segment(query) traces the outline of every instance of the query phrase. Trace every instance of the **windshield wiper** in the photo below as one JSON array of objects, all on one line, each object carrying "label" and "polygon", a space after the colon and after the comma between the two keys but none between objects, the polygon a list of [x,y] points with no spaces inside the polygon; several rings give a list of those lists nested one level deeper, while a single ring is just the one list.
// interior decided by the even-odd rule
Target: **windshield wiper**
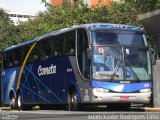
[{"label": "windshield wiper", "polygon": [[[132,68],[127,60],[125,59],[126,64],[127,66],[130,70],[133,75],[133,78],[136,80],[140,80],[136,73],[135,72]],[[115,76],[120,66],[121,62],[121,60],[119,58],[116,64],[116,68],[115,66],[114,72],[111,77],[111,78],[109,79],[114,80],[114,76]],[[127,70],[126,66],[125,68],[124,66],[125,70],[126,72]]]},{"label": "windshield wiper", "polygon": [[117,72],[120,66],[121,60],[119,58],[118,60],[114,69],[114,70],[113,74],[112,74],[110,79],[113,80],[115,75],[116,75]]},{"label": "windshield wiper", "polygon": [[134,79],[139,81],[140,80],[136,73],[135,72],[132,68],[128,61],[126,60],[128,59],[125,59],[126,65],[127,68],[124,69],[126,69],[129,68],[133,75],[133,77]]}]

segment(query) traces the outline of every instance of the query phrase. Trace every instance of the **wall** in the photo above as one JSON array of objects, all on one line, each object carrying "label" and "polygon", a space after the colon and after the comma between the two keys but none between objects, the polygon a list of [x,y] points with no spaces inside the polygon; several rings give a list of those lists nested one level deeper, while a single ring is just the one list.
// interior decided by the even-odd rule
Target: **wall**
[{"label": "wall", "polygon": [[160,60],[156,60],[156,65],[153,65],[153,99],[154,97],[153,102],[154,107],[160,107]]}]

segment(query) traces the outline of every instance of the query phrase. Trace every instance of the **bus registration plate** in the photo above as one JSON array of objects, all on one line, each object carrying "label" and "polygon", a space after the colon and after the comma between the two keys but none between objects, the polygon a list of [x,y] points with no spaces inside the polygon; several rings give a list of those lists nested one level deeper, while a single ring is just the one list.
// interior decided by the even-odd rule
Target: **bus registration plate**
[{"label": "bus registration plate", "polygon": [[127,101],[129,98],[129,96],[120,96],[120,101]]}]

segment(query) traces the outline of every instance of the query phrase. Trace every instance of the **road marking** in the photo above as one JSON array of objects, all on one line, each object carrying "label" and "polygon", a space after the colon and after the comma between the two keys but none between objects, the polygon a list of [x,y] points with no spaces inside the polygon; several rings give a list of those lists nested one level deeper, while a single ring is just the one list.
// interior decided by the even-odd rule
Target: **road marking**
[{"label": "road marking", "polygon": [[160,112],[160,108],[144,108],[145,112]]}]

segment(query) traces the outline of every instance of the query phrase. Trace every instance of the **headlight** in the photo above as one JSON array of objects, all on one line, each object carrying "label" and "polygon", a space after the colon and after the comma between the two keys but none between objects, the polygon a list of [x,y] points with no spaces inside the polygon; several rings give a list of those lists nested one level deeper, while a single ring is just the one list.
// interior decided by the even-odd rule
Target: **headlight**
[{"label": "headlight", "polygon": [[141,89],[140,92],[142,93],[146,93],[151,92],[151,89]]},{"label": "headlight", "polygon": [[93,92],[99,92],[108,93],[110,91],[108,89],[102,88],[93,88],[93,90],[92,88]]}]

